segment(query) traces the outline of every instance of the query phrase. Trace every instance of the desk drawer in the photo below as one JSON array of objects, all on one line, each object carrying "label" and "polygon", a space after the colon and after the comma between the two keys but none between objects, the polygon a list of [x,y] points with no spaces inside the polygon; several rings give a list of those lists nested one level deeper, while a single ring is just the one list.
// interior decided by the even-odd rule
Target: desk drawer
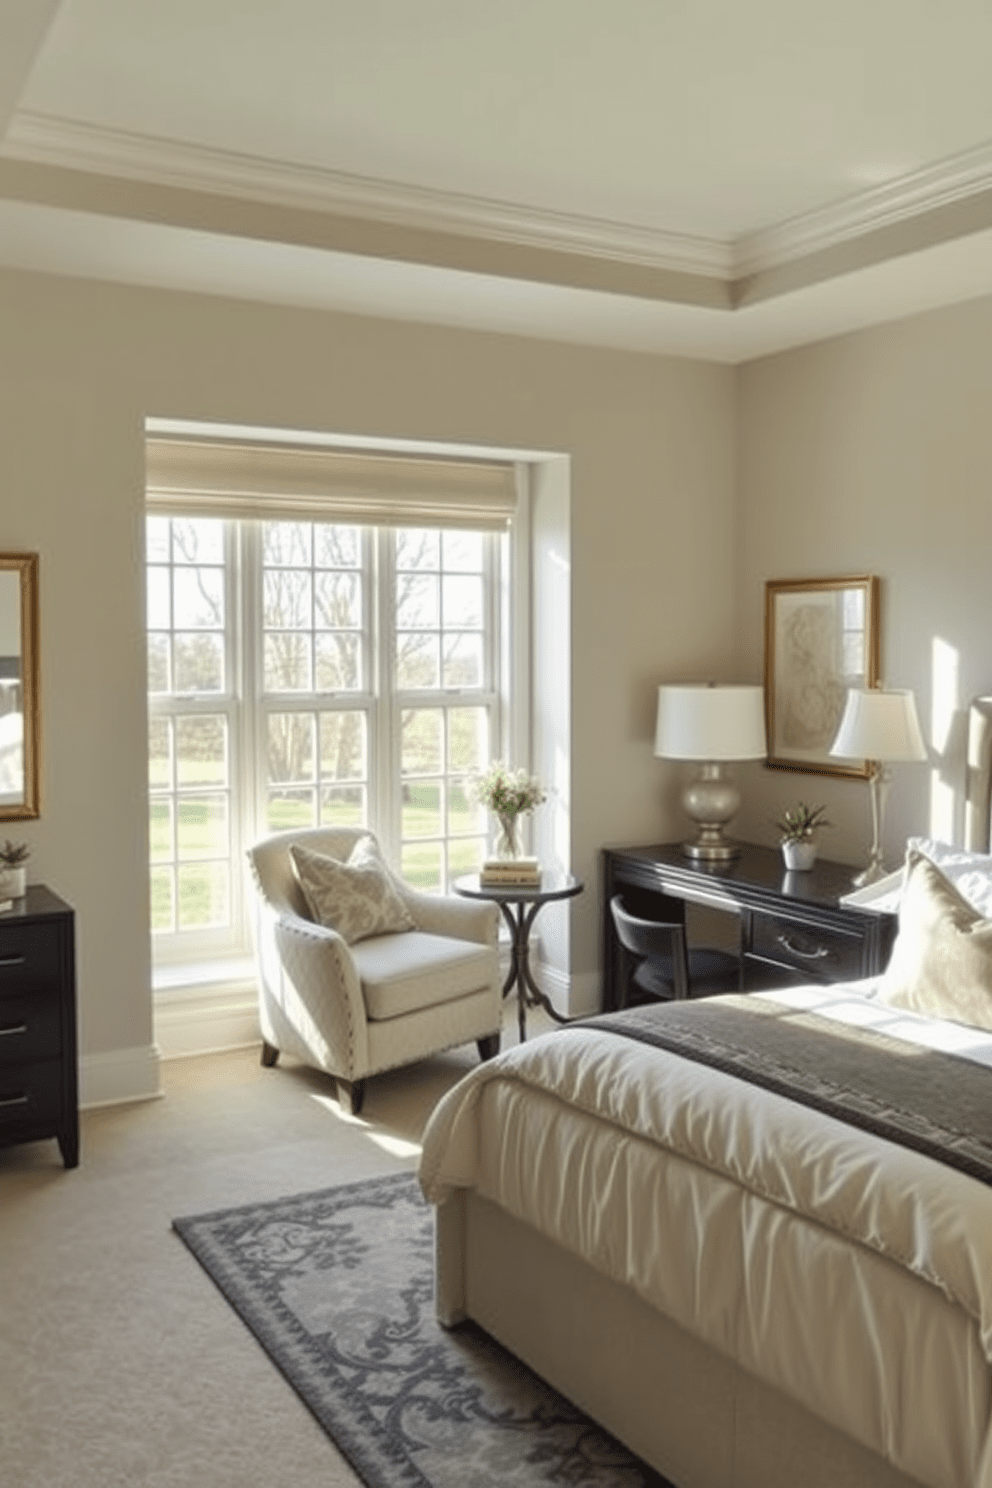
[{"label": "desk drawer", "polygon": [[59,1061],[49,1061],[0,1068],[0,1136],[22,1129],[56,1125],[61,1121],[62,1109],[63,1071]]},{"label": "desk drawer", "polygon": [[857,979],[863,975],[863,936],[859,933],[846,933],[842,930],[771,915],[754,914],[749,953],[763,960],[799,973],[812,980],[833,982]]},{"label": "desk drawer", "polygon": [[57,995],[52,992],[0,997],[0,1070],[11,1064],[59,1057],[61,1051],[61,1009]]}]

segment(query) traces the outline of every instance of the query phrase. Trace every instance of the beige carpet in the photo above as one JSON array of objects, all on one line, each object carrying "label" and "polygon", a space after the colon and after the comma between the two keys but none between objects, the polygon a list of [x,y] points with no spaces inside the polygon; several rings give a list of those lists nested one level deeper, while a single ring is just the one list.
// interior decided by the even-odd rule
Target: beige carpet
[{"label": "beige carpet", "polygon": [[[0,1150],[0,1481],[14,1488],[188,1488],[193,1485],[222,1488],[335,1488],[360,1482],[169,1226],[174,1217],[323,1187],[416,1166],[423,1125],[438,1097],[478,1061],[474,1045],[371,1081],[362,1118],[344,1117],[333,1097],[333,1082],[292,1062],[264,1071],[255,1050],[172,1062],[164,1067],[164,1100],[83,1113],[80,1169],[65,1172],[53,1141]],[[509,1018],[504,1043],[514,1036]]]}]

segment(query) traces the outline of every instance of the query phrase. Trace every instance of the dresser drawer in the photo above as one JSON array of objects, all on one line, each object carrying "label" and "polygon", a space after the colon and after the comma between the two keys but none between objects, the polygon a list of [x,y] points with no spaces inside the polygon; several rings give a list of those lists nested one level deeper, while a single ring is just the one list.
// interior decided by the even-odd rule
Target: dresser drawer
[{"label": "dresser drawer", "polygon": [[50,989],[60,983],[60,939],[47,924],[0,924],[0,1007],[7,997]]},{"label": "dresser drawer", "polygon": [[857,979],[863,975],[863,935],[857,932],[848,933],[836,928],[822,926],[784,917],[754,914],[751,941],[747,952],[763,960],[796,972],[809,979],[831,982]]},{"label": "dresser drawer", "polygon": [[11,1064],[59,1057],[62,1047],[62,1017],[58,996],[54,991],[0,997],[0,1069]]},{"label": "dresser drawer", "polygon": [[54,1126],[62,1120],[63,1088],[63,1071],[60,1061],[49,1061],[0,1067],[0,1137],[23,1128]]}]

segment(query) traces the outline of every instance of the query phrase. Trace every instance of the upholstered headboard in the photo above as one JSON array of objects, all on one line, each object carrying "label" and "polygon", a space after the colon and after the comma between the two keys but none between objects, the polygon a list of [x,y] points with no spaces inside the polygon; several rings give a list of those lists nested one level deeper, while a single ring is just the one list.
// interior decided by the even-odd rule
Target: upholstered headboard
[{"label": "upholstered headboard", "polygon": [[990,851],[992,832],[992,696],[974,699],[969,711],[968,745],[965,810],[965,845],[967,849],[986,853]]}]

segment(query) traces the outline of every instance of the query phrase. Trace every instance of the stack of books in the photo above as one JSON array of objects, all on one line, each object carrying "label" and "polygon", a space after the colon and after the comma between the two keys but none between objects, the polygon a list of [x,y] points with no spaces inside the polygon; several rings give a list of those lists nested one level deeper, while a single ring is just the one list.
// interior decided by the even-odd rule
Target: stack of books
[{"label": "stack of books", "polygon": [[541,882],[541,870],[537,857],[520,857],[513,859],[486,859],[480,870],[479,878],[481,887],[539,887]]}]

